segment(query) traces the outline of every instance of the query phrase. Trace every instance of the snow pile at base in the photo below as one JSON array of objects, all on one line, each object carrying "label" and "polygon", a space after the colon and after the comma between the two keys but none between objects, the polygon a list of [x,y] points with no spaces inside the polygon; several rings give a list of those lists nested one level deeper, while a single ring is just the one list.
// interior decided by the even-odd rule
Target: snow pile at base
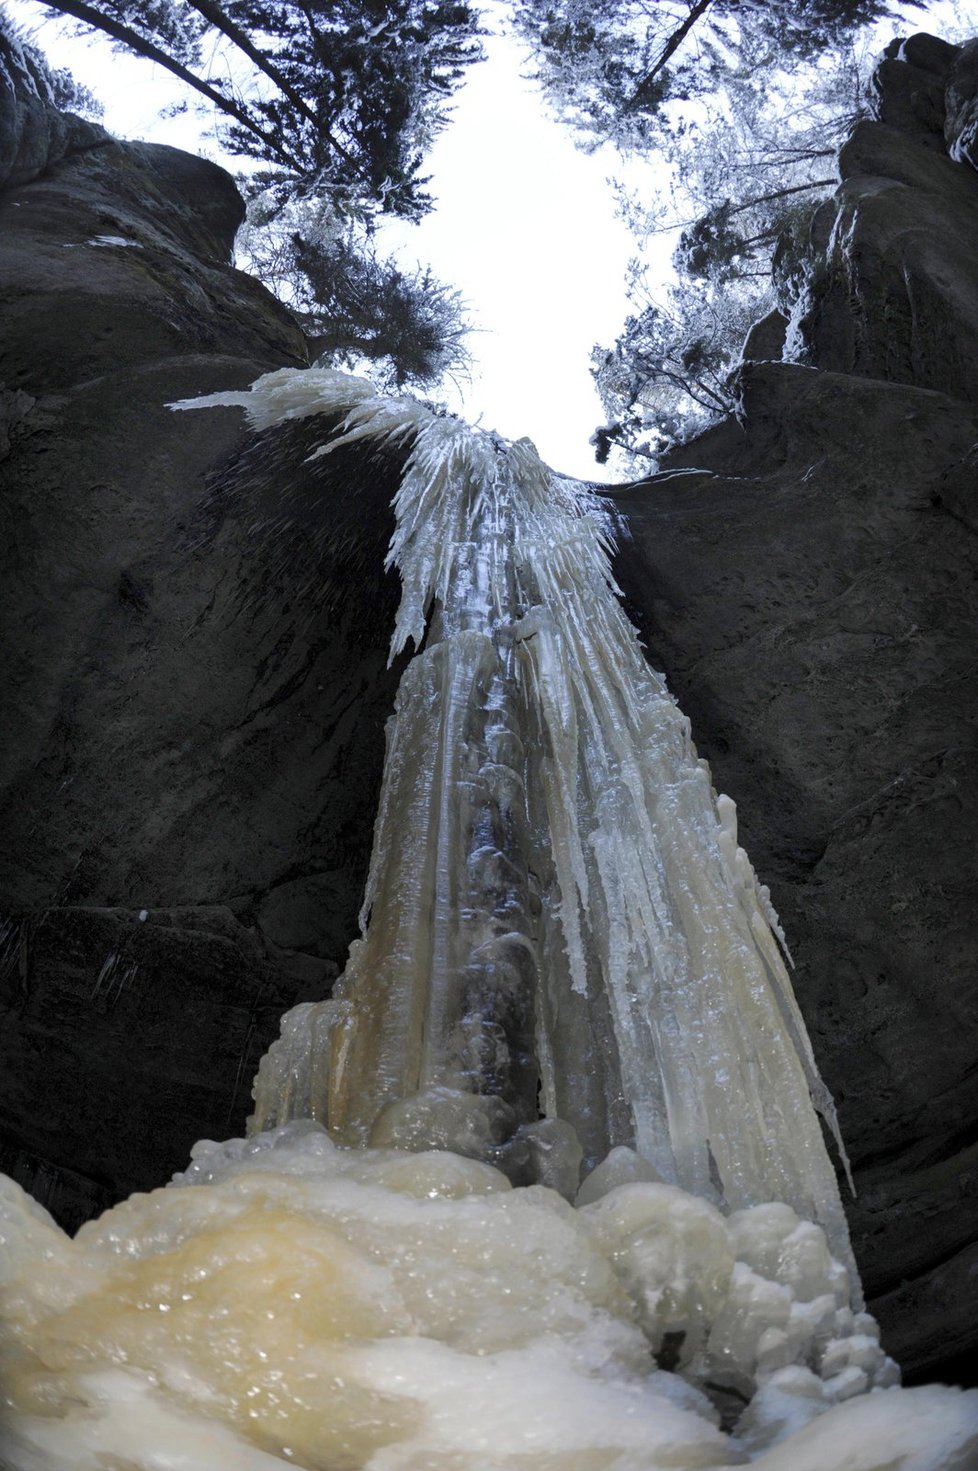
[{"label": "snow pile at base", "polygon": [[[515,1188],[484,1163],[446,1153],[340,1149],[316,1124],[292,1124],[250,1141],[197,1145],[190,1169],[167,1189],[131,1198],[69,1239],[10,1181],[0,1191],[0,1361],[6,1417],[0,1435],[5,1471],[272,1471],[285,1465],[319,1471],[654,1471],[755,1464],[764,1471],[962,1471],[978,1460],[978,1394],[944,1389],[855,1391],[895,1376],[878,1348],[873,1320],[844,1308],[845,1274],[829,1257],[822,1234],[781,1206],[758,1206],[725,1220],[711,1206],[672,1187],[642,1182],[619,1186],[576,1209],[545,1187]],[[704,1385],[725,1408],[754,1394],[732,1434],[725,1433]],[[671,1359],[678,1373],[658,1369],[653,1354]]]}]

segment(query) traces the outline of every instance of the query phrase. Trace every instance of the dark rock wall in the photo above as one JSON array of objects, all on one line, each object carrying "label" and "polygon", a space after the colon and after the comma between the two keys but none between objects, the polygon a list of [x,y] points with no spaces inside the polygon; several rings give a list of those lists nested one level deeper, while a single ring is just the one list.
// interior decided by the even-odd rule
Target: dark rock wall
[{"label": "dark rock wall", "polygon": [[741,368],[739,415],[673,455],[664,477],[614,495],[632,535],[622,543],[619,571],[654,662],[665,670],[719,786],[738,802],[742,840],[781,913],[797,965],[795,983],[824,1076],[836,1098],[859,1192],[850,1212],[856,1253],[889,1350],[912,1372],[976,1381],[978,1274],[978,904],[978,764],[976,760],[978,559],[978,173],[945,153],[944,87],[952,91],[956,119],[972,116],[961,80],[974,53],[918,36],[889,55],[878,73],[881,121],[861,123],[840,156],[844,182],[813,228],[828,250],[812,258],[787,336],[797,362],[752,361]]},{"label": "dark rock wall", "polygon": [[[835,200],[824,205],[814,227],[815,237],[829,243],[815,264],[799,304],[793,342],[798,359],[819,368],[887,379],[978,400],[978,297],[975,290],[975,242],[978,237],[978,194],[972,167],[948,157],[946,131],[956,153],[968,128],[968,94],[974,107],[977,83],[967,64],[975,49],[952,47],[927,35],[890,47],[876,74],[879,120],[859,122],[838,159],[843,183]],[[944,92],[951,91],[954,120],[949,119]]]},{"label": "dark rock wall", "polygon": [[299,424],[252,443],[236,410],[171,413],[169,401],[250,383],[262,372],[308,362],[304,339],[286,312],[254,281],[228,265],[242,201],[222,170],[172,149],[102,139],[48,160],[40,177],[0,196],[0,476],[5,550],[0,609],[4,741],[0,762],[0,1057],[0,1167],[20,1178],[71,1225],[134,1188],[150,1188],[183,1164],[195,1138],[242,1132],[253,1074],[286,1006],[326,994],[355,932],[395,674],[385,669],[396,587],[380,578],[395,471],[347,452],[304,466],[324,427]]},{"label": "dark rock wall", "polygon": [[[0,199],[0,482],[6,529],[2,656],[6,744],[0,786],[0,1009],[0,1166],[26,1182],[69,1224],[182,1166],[194,1138],[241,1131],[253,1070],[288,1004],[325,994],[354,934],[396,672],[385,669],[396,587],[380,573],[398,467],[346,450],[306,464],[324,426],[307,420],[252,440],[233,410],[171,414],[168,401],[249,383],[261,372],[307,361],[302,334],[269,295],[226,263],[241,203],[221,171],[174,151],[85,136]],[[880,121],[861,124],[844,153],[840,197],[816,219],[818,243],[789,322],[773,318],[750,339],[754,359],[793,353],[794,362],[750,361],[740,373],[740,414],[676,455],[664,475],[612,495],[627,521],[618,570],[654,662],[665,670],[721,787],[739,802],[742,839],[782,913],[798,964],[797,990],[856,1165],[855,1246],[890,1348],[913,1371],[968,1378],[978,1277],[975,832],[976,373],[978,176],[970,165],[978,110],[975,52],[916,37],[881,70]]]}]

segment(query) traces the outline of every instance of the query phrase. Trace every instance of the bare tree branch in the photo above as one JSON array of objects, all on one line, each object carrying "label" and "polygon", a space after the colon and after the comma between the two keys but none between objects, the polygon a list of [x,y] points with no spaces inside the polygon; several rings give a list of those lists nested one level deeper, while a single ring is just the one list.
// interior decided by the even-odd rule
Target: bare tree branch
[{"label": "bare tree branch", "polygon": [[838,184],[838,178],[833,177],[785,187],[767,194],[750,199],[729,210],[730,215],[738,214],[757,205],[769,202],[798,193]]},{"label": "bare tree branch", "polygon": [[643,94],[652,82],[663,70],[700,18],[714,2],[714,0],[696,0],[685,19],[667,41],[650,71],[640,79],[631,96],[624,105],[624,111],[633,111],[642,104]]}]

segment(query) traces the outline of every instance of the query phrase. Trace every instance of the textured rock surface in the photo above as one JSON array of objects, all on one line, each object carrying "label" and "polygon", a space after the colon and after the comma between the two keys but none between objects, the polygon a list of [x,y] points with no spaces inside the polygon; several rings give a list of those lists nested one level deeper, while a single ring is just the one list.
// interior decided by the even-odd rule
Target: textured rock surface
[{"label": "textured rock surface", "polygon": [[301,425],[250,446],[237,412],[170,413],[168,401],[250,382],[263,371],[305,361],[305,340],[275,300],[227,263],[242,204],[229,178],[214,166],[167,148],[108,143],[54,163],[41,179],[0,198],[0,442],[6,549],[0,615],[5,725],[0,781],[2,947],[0,1165],[32,1185],[68,1222],[181,1166],[195,1137],[239,1131],[249,1107],[250,1078],[286,1004],[324,995],[355,931],[393,677],[385,670],[393,588],[378,583],[392,483],[349,454],[303,469],[309,433]]},{"label": "textured rock surface", "polygon": [[797,964],[796,986],[824,1076],[836,1099],[860,1194],[851,1212],[855,1248],[889,1349],[912,1371],[975,1380],[978,1259],[975,1038],[978,1019],[976,644],[978,530],[978,334],[978,176],[943,155],[943,89],[949,75],[962,76],[959,53],[932,38],[917,37],[886,61],[880,73],[882,122],[861,123],[843,153],[844,184],[816,228],[830,239],[828,259],[814,264],[800,318],[806,366],[755,361],[741,370],[741,412],[670,459],[669,478],[614,495],[635,539],[624,542],[619,567],[654,662],[664,669],[720,786],[739,802],[742,839],[781,913]]},{"label": "textured rock surface", "polygon": [[969,163],[978,169],[978,38],[960,48],[952,63],[945,94],[946,108],[944,134],[948,151],[953,159]]},{"label": "textured rock surface", "polygon": [[0,16],[0,186],[18,185],[37,177],[47,168],[74,153],[100,145],[108,139],[102,127],[70,114],[62,113],[48,101],[46,80],[30,54],[22,48],[5,17]]},{"label": "textured rock surface", "polygon": [[4,1092],[4,1107],[20,1119],[17,1142],[8,1141],[0,1157],[4,1171],[17,1173],[71,1227],[116,1199],[122,1181],[142,1190],[159,1185],[159,1161],[171,1157],[181,1134],[186,1147],[201,1134],[223,1138],[231,1121],[239,1121],[264,1034],[274,1028],[280,1003],[292,993],[282,969],[270,964],[255,933],[244,928],[227,907],[152,910],[143,922],[133,910],[71,906],[36,914],[7,935],[6,955],[14,961],[6,1044],[10,1058]]},{"label": "textured rock surface", "polygon": [[951,91],[955,113],[950,135],[959,143],[969,129],[978,78],[974,54],[920,35],[889,51],[877,72],[880,121],[860,121],[840,153],[841,190],[816,216],[814,237],[828,239],[828,247],[816,262],[798,310],[792,336],[798,359],[821,368],[907,383],[973,399],[978,398],[978,298],[975,291],[974,241],[978,238],[978,198],[973,169],[945,152],[945,90]]}]

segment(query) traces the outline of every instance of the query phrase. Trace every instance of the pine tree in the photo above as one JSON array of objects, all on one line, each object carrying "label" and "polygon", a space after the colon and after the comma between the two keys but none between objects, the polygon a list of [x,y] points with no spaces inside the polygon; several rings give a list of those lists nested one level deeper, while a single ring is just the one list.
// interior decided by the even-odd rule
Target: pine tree
[{"label": "pine tree", "polygon": [[624,463],[639,470],[653,468],[662,452],[728,414],[735,404],[728,380],[732,361],[757,313],[755,295],[749,291],[718,294],[681,282],[654,299],[648,299],[629,319],[612,349],[596,347],[592,355],[592,373],[609,421],[592,436],[598,462],[605,464],[614,445],[624,452]]},{"label": "pine tree", "polygon": [[297,200],[265,221],[258,199],[238,243],[250,268],[288,303],[309,339],[311,351],[330,365],[365,372],[385,391],[398,392],[406,386],[427,390],[453,371],[464,371],[470,361],[465,342],[469,330],[461,294],[441,281],[426,267],[407,268],[380,253],[369,230],[342,217],[326,200]]},{"label": "pine tree", "polygon": [[608,141],[625,150],[652,147],[669,123],[669,104],[711,98],[731,74],[757,63],[764,52],[769,63],[787,65],[812,58],[852,37],[863,26],[887,13],[886,0],[728,0],[555,0],[516,0],[513,20],[517,31],[529,45],[537,77],[553,111],[577,130],[583,147],[592,148]]},{"label": "pine tree", "polygon": [[[284,203],[291,198],[329,193],[338,206],[418,218],[431,206],[420,172],[426,147],[446,119],[446,105],[468,66],[480,56],[478,18],[463,0],[270,0],[68,0],[58,0],[53,8],[167,69],[215,107],[223,120],[223,142],[231,151],[266,165],[257,182]],[[208,75],[202,64],[205,40],[222,37],[232,61],[232,78]]]},{"label": "pine tree", "polygon": [[[52,7],[169,71],[218,110],[222,142],[231,153],[262,165],[240,179],[250,197],[245,252],[257,274],[285,299],[310,337],[312,350],[338,364],[372,364],[385,387],[430,387],[443,374],[466,363],[464,314],[459,295],[425,269],[407,270],[378,254],[372,237],[381,214],[416,220],[432,206],[421,172],[423,158],[469,65],[481,58],[478,15],[464,0],[220,0],[60,0]],[[202,62],[217,38],[223,43],[225,64],[220,75],[209,74]]]},{"label": "pine tree", "polygon": [[11,84],[15,76],[28,95],[34,95],[43,102],[60,111],[72,113],[90,119],[102,117],[103,107],[90,91],[79,83],[67,69],[54,68],[40,49],[21,32],[4,7],[0,4],[0,75],[7,70]]},{"label": "pine tree", "polygon": [[621,193],[621,212],[644,246],[652,235],[673,235],[676,283],[647,294],[636,262],[632,281],[633,311],[613,347],[595,347],[591,367],[609,419],[592,441],[602,462],[616,446],[646,462],[730,411],[733,401],[728,382],[750,324],[775,306],[770,260],[772,250],[785,234],[802,235],[813,211],[837,182],[835,160],[838,147],[867,104],[869,64],[858,41],[861,27],[885,10],[876,0],[761,0],[746,6],[736,0],[596,0],[519,0],[518,26],[531,47],[543,93],[588,152],[610,142],[623,154],[656,155],[665,181],[652,205]]}]

